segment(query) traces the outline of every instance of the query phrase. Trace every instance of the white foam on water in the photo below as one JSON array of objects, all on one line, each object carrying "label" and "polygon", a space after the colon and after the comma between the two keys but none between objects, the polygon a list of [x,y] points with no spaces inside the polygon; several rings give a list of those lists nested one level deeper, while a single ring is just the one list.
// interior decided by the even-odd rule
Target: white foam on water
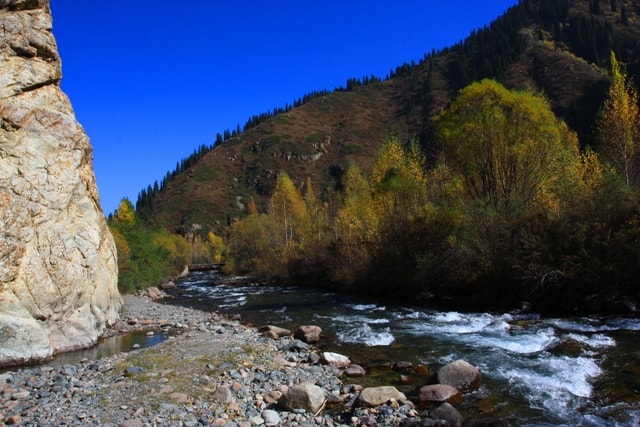
[{"label": "white foam on water", "polygon": [[378,304],[345,304],[345,306],[354,310],[359,311],[382,311],[386,309],[386,307],[377,305]]},{"label": "white foam on water", "polygon": [[624,330],[629,331],[640,331],[640,320],[635,319],[617,318],[612,319],[590,318],[582,318],[578,319],[550,319],[545,322],[565,331],[586,332],[603,332]]},{"label": "white foam on water", "polygon": [[426,318],[431,315],[427,312],[415,310],[407,309],[402,308],[396,311],[390,312],[388,314],[397,320],[416,319],[422,319]]},{"label": "white foam on water", "polygon": [[[503,333],[511,328],[508,322],[511,318],[507,315],[503,316],[494,316],[486,313],[480,314],[463,314],[456,312],[427,314],[422,317],[409,317],[404,320],[411,320],[405,323],[408,332],[418,335],[427,334],[447,334],[451,335],[483,333]],[[413,321],[414,318],[419,321]]]},{"label": "white foam on water", "polygon": [[374,331],[369,325],[365,324],[357,328],[351,328],[345,331],[339,332],[337,336],[339,340],[348,343],[363,344],[367,346],[387,346],[394,342],[395,340],[388,327],[378,331]]},{"label": "white foam on water", "polygon": [[432,319],[437,322],[455,322],[460,320],[464,317],[461,313],[457,312],[444,312],[440,313],[437,313],[432,316]]},{"label": "white foam on water", "polygon": [[581,334],[571,333],[564,336],[567,338],[583,344],[591,348],[595,348],[612,347],[616,345],[616,341],[612,338],[606,335],[602,334],[596,334],[589,336]]},{"label": "white foam on water", "polygon": [[241,306],[245,304],[247,300],[247,296],[244,294],[237,293],[235,294],[230,294],[224,299],[222,303],[218,304],[218,308],[233,308]]},{"label": "white foam on water", "polygon": [[557,341],[554,330],[550,328],[538,330],[535,334],[504,334],[497,336],[479,337],[473,342],[477,345],[494,348],[498,348],[519,354],[530,354],[540,352],[548,348]]},{"label": "white foam on water", "polygon": [[[544,319],[532,314],[504,314],[441,312],[421,308],[393,307],[367,303],[342,303],[338,300],[330,309],[312,314],[343,342],[371,346],[388,346],[397,341],[402,343],[411,342],[423,347],[426,361],[444,364],[462,358],[479,367],[484,374],[522,401],[528,402],[543,418],[523,419],[524,423],[538,421],[545,425],[559,425],[614,426],[626,424],[611,421],[612,417],[619,418],[621,412],[636,424],[640,421],[640,410],[634,403],[627,408],[598,407],[591,382],[598,376],[604,376],[598,361],[605,359],[609,349],[617,345],[618,334],[610,334],[609,331],[640,331],[640,319],[592,317],[559,319]],[[237,288],[232,285],[211,286],[211,282],[203,281],[191,286],[228,307],[238,307],[244,304],[240,293],[255,295],[261,289],[250,287]],[[565,348],[556,344],[565,340],[579,343],[579,356],[559,354]],[[284,307],[277,307],[276,314],[294,316]],[[282,288],[274,294],[298,291]]]},{"label": "white foam on water", "polygon": [[389,319],[381,317],[377,318],[368,317],[363,315],[340,315],[326,316],[316,315],[315,317],[329,320],[333,323],[342,323],[347,325],[362,324],[386,324],[391,323]]},{"label": "white foam on water", "polygon": [[434,319],[436,323],[435,327],[444,333],[459,334],[474,333],[480,331],[495,320],[492,316],[488,315],[470,316],[464,316],[457,313],[446,313],[444,316],[436,315]]},{"label": "white foam on water", "polygon": [[541,407],[564,420],[577,419],[582,419],[582,415],[577,411],[584,399],[592,395],[592,386],[588,381],[603,373],[601,369],[593,359],[585,357],[572,358],[565,356],[560,357],[546,356],[521,360],[521,365],[508,368],[498,367],[497,372],[509,381],[511,387],[520,391],[533,407]]},{"label": "white foam on water", "polygon": [[512,326],[509,322],[513,320],[512,315],[506,314],[497,316],[486,313],[476,314],[463,314],[456,312],[448,312],[444,313],[434,313],[422,319],[416,320],[410,319],[404,322],[403,327],[410,333],[414,335],[429,335],[440,339],[445,338],[482,348],[500,349],[519,354],[528,354],[540,352],[547,349],[558,341],[554,328],[550,327],[525,327]]}]

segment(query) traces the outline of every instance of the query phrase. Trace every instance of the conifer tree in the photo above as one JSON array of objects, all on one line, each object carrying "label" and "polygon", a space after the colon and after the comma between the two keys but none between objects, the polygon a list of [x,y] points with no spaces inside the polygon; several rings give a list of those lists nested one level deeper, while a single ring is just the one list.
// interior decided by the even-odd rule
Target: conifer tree
[{"label": "conifer tree", "polygon": [[120,203],[118,208],[115,213],[113,217],[114,221],[120,224],[128,226],[134,226],[136,217],[135,214],[135,210],[131,201],[127,198],[123,198]]}]

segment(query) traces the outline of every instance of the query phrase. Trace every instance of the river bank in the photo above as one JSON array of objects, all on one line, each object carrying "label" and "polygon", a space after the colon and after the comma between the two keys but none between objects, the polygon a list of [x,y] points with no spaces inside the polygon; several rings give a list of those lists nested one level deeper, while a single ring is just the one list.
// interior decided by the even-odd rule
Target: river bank
[{"label": "river bank", "polygon": [[[242,326],[236,319],[218,314],[156,302],[145,296],[126,295],[121,321],[108,333],[117,334],[134,330],[148,330],[150,334],[169,330],[172,337],[156,346],[94,360],[84,360],[74,364],[54,365],[50,364],[5,371],[0,374],[0,425],[53,426],[58,425],[149,426],[206,426],[211,425],[248,427],[254,425],[430,425],[446,415],[434,416],[435,411],[419,411],[411,401],[401,399],[370,407],[360,407],[356,402],[361,388],[339,368],[320,363],[316,350],[289,335],[276,339],[266,337],[255,329]],[[277,406],[278,399],[296,385],[310,382],[320,387],[329,402],[324,410],[316,414],[295,409],[287,410]]]}]

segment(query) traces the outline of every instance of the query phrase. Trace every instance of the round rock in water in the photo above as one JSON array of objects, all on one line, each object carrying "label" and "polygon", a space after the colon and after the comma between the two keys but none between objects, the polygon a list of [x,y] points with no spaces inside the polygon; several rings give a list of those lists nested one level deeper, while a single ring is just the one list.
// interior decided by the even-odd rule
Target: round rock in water
[{"label": "round rock in water", "polygon": [[463,360],[458,360],[441,367],[437,372],[437,379],[439,384],[447,384],[457,389],[462,392],[466,392],[475,390],[479,388],[481,381],[481,375],[477,368]]},{"label": "round rock in water", "polygon": [[447,402],[453,404],[458,404],[462,402],[462,396],[459,390],[447,384],[436,384],[432,385],[428,385],[421,388],[419,394],[419,399],[420,403],[440,403]]},{"label": "round rock in water", "polygon": [[454,427],[461,427],[464,421],[464,419],[460,413],[449,403],[444,403],[431,412],[431,418],[438,421],[446,421],[447,425]]}]

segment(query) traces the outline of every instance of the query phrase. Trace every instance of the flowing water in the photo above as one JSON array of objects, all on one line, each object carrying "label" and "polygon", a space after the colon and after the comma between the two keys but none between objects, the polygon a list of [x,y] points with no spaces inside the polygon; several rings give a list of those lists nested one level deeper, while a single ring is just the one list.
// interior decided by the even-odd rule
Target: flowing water
[{"label": "flowing water", "polygon": [[[370,371],[366,377],[357,381],[364,385],[395,385],[410,396],[415,396],[420,386],[425,385],[428,375],[444,364],[462,358],[478,367],[483,375],[483,385],[478,391],[466,396],[460,411],[469,418],[500,417],[510,425],[550,425],[617,426],[640,425],[640,320],[633,318],[571,317],[561,318],[545,318],[532,314],[504,313],[465,313],[436,311],[408,304],[401,306],[365,298],[293,287],[269,286],[254,286],[246,284],[214,285],[218,272],[193,273],[180,281],[176,297],[177,304],[242,315],[243,322],[258,326],[269,323],[293,329],[302,324],[316,324],[333,339],[324,346],[346,355]],[[407,361],[429,372],[400,381],[399,373],[389,369],[389,362]]]}]

